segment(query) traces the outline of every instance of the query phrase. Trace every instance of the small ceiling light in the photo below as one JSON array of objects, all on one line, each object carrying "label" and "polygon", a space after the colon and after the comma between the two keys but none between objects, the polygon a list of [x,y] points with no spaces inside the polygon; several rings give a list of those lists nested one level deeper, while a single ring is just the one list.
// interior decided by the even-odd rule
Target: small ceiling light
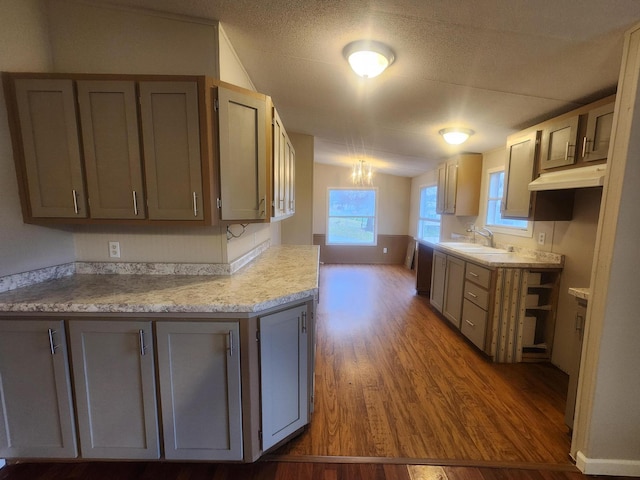
[{"label": "small ceiling light", "polygon": [[360,40],[349,43],[343,50],[343,54],[356,74],[364,78],[373,78],[381,74],[388,66],[392,64],[395,58],[393,51],[386,45],[380,42],[367,40]]},{"label": "small ceiling light", "polygon": [[469,137],[475,133],[473,130],[461,128],[446,128],[439,131],[439,134],[443,136],[444,140],[449,144],[454,145],[458,145],[464,143]]}]

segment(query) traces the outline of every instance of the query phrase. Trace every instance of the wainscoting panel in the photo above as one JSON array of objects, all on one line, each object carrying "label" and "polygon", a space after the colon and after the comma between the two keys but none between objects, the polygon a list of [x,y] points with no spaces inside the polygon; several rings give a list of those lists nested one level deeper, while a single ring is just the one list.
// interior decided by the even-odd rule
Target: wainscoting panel
[{"label": "wainscoting panel", "polygon": [[[320,261],[327,264],[402,264],[404,263],[409,241],[413,241],[412,237],[405,235],[378,235],[376,246],[326,245],[326,234],[314,234],[313,239],[314,245],[320,245]],[[388,253],[383,253],[385,247]]]}]

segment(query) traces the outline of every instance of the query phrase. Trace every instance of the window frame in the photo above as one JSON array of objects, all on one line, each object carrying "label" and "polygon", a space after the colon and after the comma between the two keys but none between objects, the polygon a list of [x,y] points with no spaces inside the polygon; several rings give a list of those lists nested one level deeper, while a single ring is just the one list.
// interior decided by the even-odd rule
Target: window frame
[{"label": "window frame", "polygon": [[[489,211],[489,202],[492,201],[498,200],[502,201],[503,197],[490,197],[491,179],[491,175],[497,173],[504,172],[506,178],[506,170],[504,166],[495,167],[487,169],[486,174],[486,185],[485,190],[486,196],[484,204],[485,212],[484,210],[483,221],[484,226],[493,232],[502,234],[532,238],[533,237],[534,221],[526,220],[527,224],[526,228],[515,227],[503,225],[495,225],[486,223]],[[504,185],[503,187],[503,196],[504,194]]]},{"label": "window frame", "polygon": [[442,218],[441,214],[436,213],[436,210],[434,210],[435,216],[437,217],[437,221],[431,217],[421,217],[422,209],[422,192],[426,189],[435,187],[436,191],[436,203],[437,201],[437,192],[438,186],[436,182],[428,184],[422,185],[419,187],[418,210],[418,217],[416,227],[416,237],[422,240],[433,237],[421,237],[421,222],[425,221],[426,222],[437,223],[438,227],[438,240],[440,237],[442,225]]},{"label": "window frame", "polygon": [[[333,246],[345,246],[368,247],[377,246],[378,234],[379,212],[378,205],[379,195],[379,191],[377,187],[327,187],[326,227],[325,244]],[[330,203],[331,191],[339,191],[337,190],[348,191],[373,191],[375,196],[374,213],[373,220],[374,218],[373,243],[356,243],[334,242],[330,241],[330,221],[332,217],[330,213],[331,211]],[[363,216],[359,215],[360,216],[352,216],[355,218],[360,218]]]}]

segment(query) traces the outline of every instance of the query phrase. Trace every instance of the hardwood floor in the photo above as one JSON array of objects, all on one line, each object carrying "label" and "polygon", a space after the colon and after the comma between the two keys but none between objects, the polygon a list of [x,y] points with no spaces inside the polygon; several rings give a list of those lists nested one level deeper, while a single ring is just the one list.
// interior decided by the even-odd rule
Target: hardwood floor
[{"label": "hardwood floor", "polygon": [[568,376],[549,364],[493,364],[432,310],[427,298],[415,295],[414,273],[401,266],[373,266],[323,265],[317,323],[316,408],[311,424],[304,433],[275,452],[273,459],[306,456],[378,457],[431,460],[444,464],[451,460],[473,463],[572,465],[569,457],[570,437],[563,420]]},{"label": "hardwood floor", "polygon": [[567,377],[551,366],[538,364],[496,365],[488,362],[430,309],[428,299],[414,295],[414,274],[400,266],[322,266],[318,327],[316,409],[311,425],[302,435],[257,463],[249,465],[157,462],[100,462],[12,464],[0,470],[0,480],[394,480],[587,480],[568,460],[569,436],[562,420]]}]

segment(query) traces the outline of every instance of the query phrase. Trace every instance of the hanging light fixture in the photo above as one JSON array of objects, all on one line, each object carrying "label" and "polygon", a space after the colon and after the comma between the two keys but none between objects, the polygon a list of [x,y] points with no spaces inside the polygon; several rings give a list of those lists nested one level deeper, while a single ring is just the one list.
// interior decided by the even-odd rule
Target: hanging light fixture
[{"label": "hanging light fixture", "polygon": [[464,143],[469,137],[475,133],[472,129],[456,128],[446,128],[439,131],[439,134],[443,136],[444,140],[449,144],[454,145],[458,145]]},{"label": "hanging light fixture", "polygon": [[373,172],[371,164],[363,160],[358,160],[353,166],[351,177],[353,184],[359,186],[373,186]]},{"label": "hanging light fixture", "polygon": [[343,50],[343,54],[356,74],[364,78],[373,78],[381,74],[386,68],[392,64],[395,58],[394,54],[390,47],[380,42],[368,40],[360,40],[349,43]]}]

